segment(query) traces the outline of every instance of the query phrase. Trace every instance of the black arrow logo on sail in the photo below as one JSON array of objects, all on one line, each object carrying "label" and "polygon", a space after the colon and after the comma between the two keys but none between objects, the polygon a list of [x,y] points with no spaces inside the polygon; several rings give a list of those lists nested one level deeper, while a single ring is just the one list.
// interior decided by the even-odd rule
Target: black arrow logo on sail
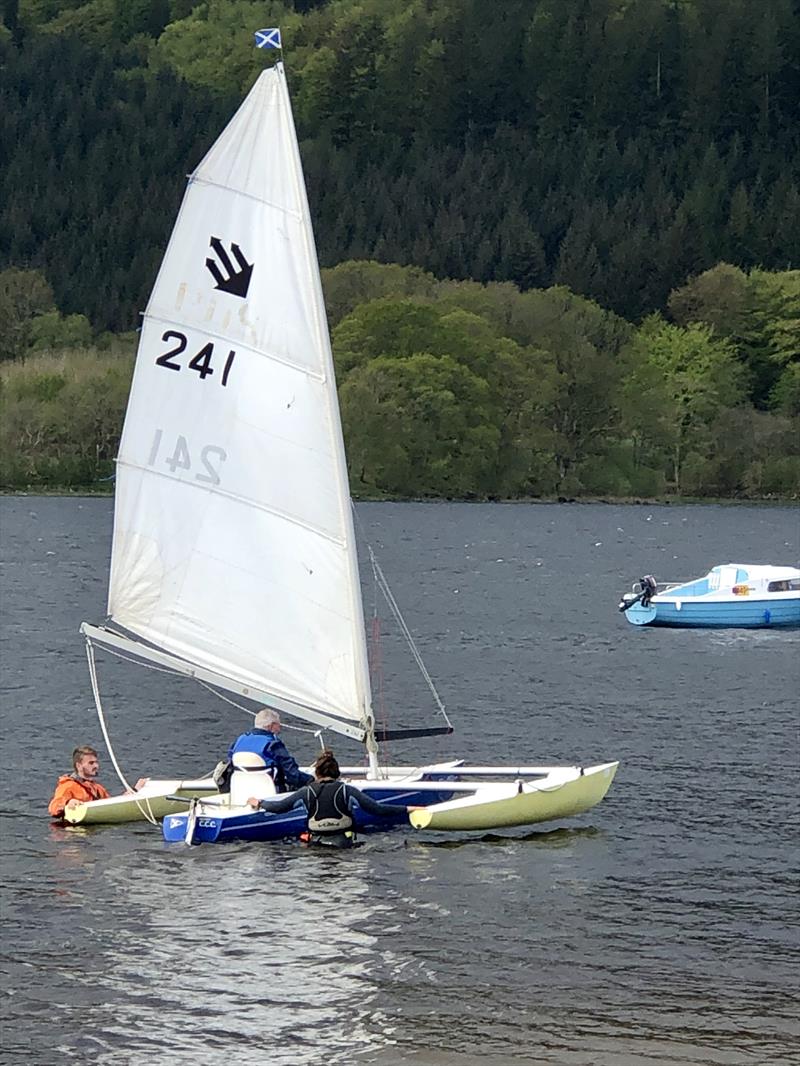
[{"label": "black arrow logo on sail", "polygon": [[228,254],[224,248],[220,239],[213,236],[210,240],[210,245],[222,267],[222,271],[218,262],[211,258],[206,258],[206,265],[216,282],[215,288],[244,299],[247,295],[253,268],[253,264],[249,264],[237,244],[231,243],[231,251],[238,264],[238,270],[234,267]]}]

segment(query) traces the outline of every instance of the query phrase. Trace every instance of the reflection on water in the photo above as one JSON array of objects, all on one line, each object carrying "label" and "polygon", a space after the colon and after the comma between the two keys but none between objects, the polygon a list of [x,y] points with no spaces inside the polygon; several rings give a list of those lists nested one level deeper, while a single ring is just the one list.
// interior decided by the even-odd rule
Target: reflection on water
[{"label": "reflection on water", "polygon": [[[156,902],[149,897],[153,882],[139,884],[124,867],[114,870],[111,878],[147,927],[147,934],[117,945],[107,960],[109,985],[123,992],[134,987],[140,991],[102,1021],[101,1030],[144,1052],[164,1047],[191,1060],[200,1026],[209,1051],[236,1052],[237,1061],[264,1061],[264,1048],[293,1046],[294,1061],[311,1063],[321,1044],[329,1049],[331,1061],[338,1061],[338,1053],[368,1046],[376,1036],[368,1028],[370,989],[368,970],[375,939],[367,930],[377,911],[357,858],[326,854],[296,856],[281,846],[276,856],[265,849],[233,847],[223,861],[185,849],[177,857],[164,856],[161,879],[165,886]],[[152,1011],[159,1017],[158,1033],[152,1033]],[[339,1022],[348,1017],[346,1030]]]},{"label": "reflection on water", "polygon": [[[688,576],[743,553],[792,562],[798,555],[796,511],[755,508],[482,507],[370,505],[359,510],[456,720],[457,737],[435,740],[433,750],[396,746],[395,761],[458,755],[488,763],[525,757],[534,762],[622,760],[613,789],[600,807],[564,825],[456,838],[408,831],[369,835],[361,849],[342,853],[290,845],[167,846],[151,825],[66,830],[50,827],[43,809],[72,744],[99,742],[77,625],[103,616],[111,501],[1,499],[4,554],[2,688],[7,766],[25,768],[0,778],[0,914],[3,920],[3,1066],[47,1066],[63,1060],[110,1066],[217,1066],[222,1062],[276,1066],[534,1066],[790,1066],[797,1058],[795,827],[800,633],[637,631],[617,615],[616,602],[631,573],[659,571]],[[208,769],[238,730],[241,721],[204,692],[114,663],[102,676],[115,748],[130,775]],[[388,649],[384,661],[399,707],[416,706],[410,674]],[[313,755],[311,737],[288,734],[301,761]]]}]

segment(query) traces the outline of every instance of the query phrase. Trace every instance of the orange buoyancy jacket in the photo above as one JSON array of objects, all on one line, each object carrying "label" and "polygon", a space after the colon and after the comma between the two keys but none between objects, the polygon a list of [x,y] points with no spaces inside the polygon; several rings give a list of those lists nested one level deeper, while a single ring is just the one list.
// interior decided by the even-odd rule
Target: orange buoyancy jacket
[{"label": "orange buoyancy jacket", "polygon": [[63,774],[58,780],[54,794],[49,804],[48,809],[49,814],[57,819],[63,817],[66,804],[69,800],[74,799],[85,802],[109,797],[109,792],[98,782],[79,778],[74,774]]}]

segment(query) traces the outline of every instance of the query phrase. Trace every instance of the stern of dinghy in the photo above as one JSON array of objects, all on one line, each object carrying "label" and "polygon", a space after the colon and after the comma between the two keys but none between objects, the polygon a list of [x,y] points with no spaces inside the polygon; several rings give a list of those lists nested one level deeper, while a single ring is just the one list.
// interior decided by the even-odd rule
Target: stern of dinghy
[{"label": "stern of dinghy", "polygon": [[222,818],[218,815],[210,814],[199,806],[181,813],[167,816],[162,821],[162,833],[165,841],[170,843],[179,842],[190,844],[212,843],[218,840],[222,824]]}]

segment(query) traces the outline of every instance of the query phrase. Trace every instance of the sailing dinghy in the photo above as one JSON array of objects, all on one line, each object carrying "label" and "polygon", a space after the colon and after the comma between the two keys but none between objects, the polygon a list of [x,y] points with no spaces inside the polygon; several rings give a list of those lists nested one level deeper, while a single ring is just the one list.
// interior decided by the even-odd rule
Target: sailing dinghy
[{"label": "sailing dinghy", "polygon": [[[268,706],[365,744],[367,767],[344,768],[344,776],[377,800],[426,806],[415,826],[460,830],[524,824],[580,813],[600,802],[614,778],[616,761],[592,767],[468,767],[459,760],[414,768],[382,765],[380,741],[452,731],[448,723],[432,728],[376,732],[374,719],[349,486],[330,343],[304,181],[283,64],[264,70],[240,108],[192,176],[146,311],[117,465],[116,495],[107,623],[83,626],[98,712],[103,722],[94,658],[96,646]],[[305,811],[276,815],[249,809],[247,796],[267,796],[275,789],[263,766],[237,765],[228,794],[192,800],[189,810],[163,818],[165,838],[190,842],[297,837],[305,828]],[[152,783],[171,802],[171,783]],[[358,826],[371,826],[365,812],[355,812]],[[84,805],[101,813],[100,802]]]}]

